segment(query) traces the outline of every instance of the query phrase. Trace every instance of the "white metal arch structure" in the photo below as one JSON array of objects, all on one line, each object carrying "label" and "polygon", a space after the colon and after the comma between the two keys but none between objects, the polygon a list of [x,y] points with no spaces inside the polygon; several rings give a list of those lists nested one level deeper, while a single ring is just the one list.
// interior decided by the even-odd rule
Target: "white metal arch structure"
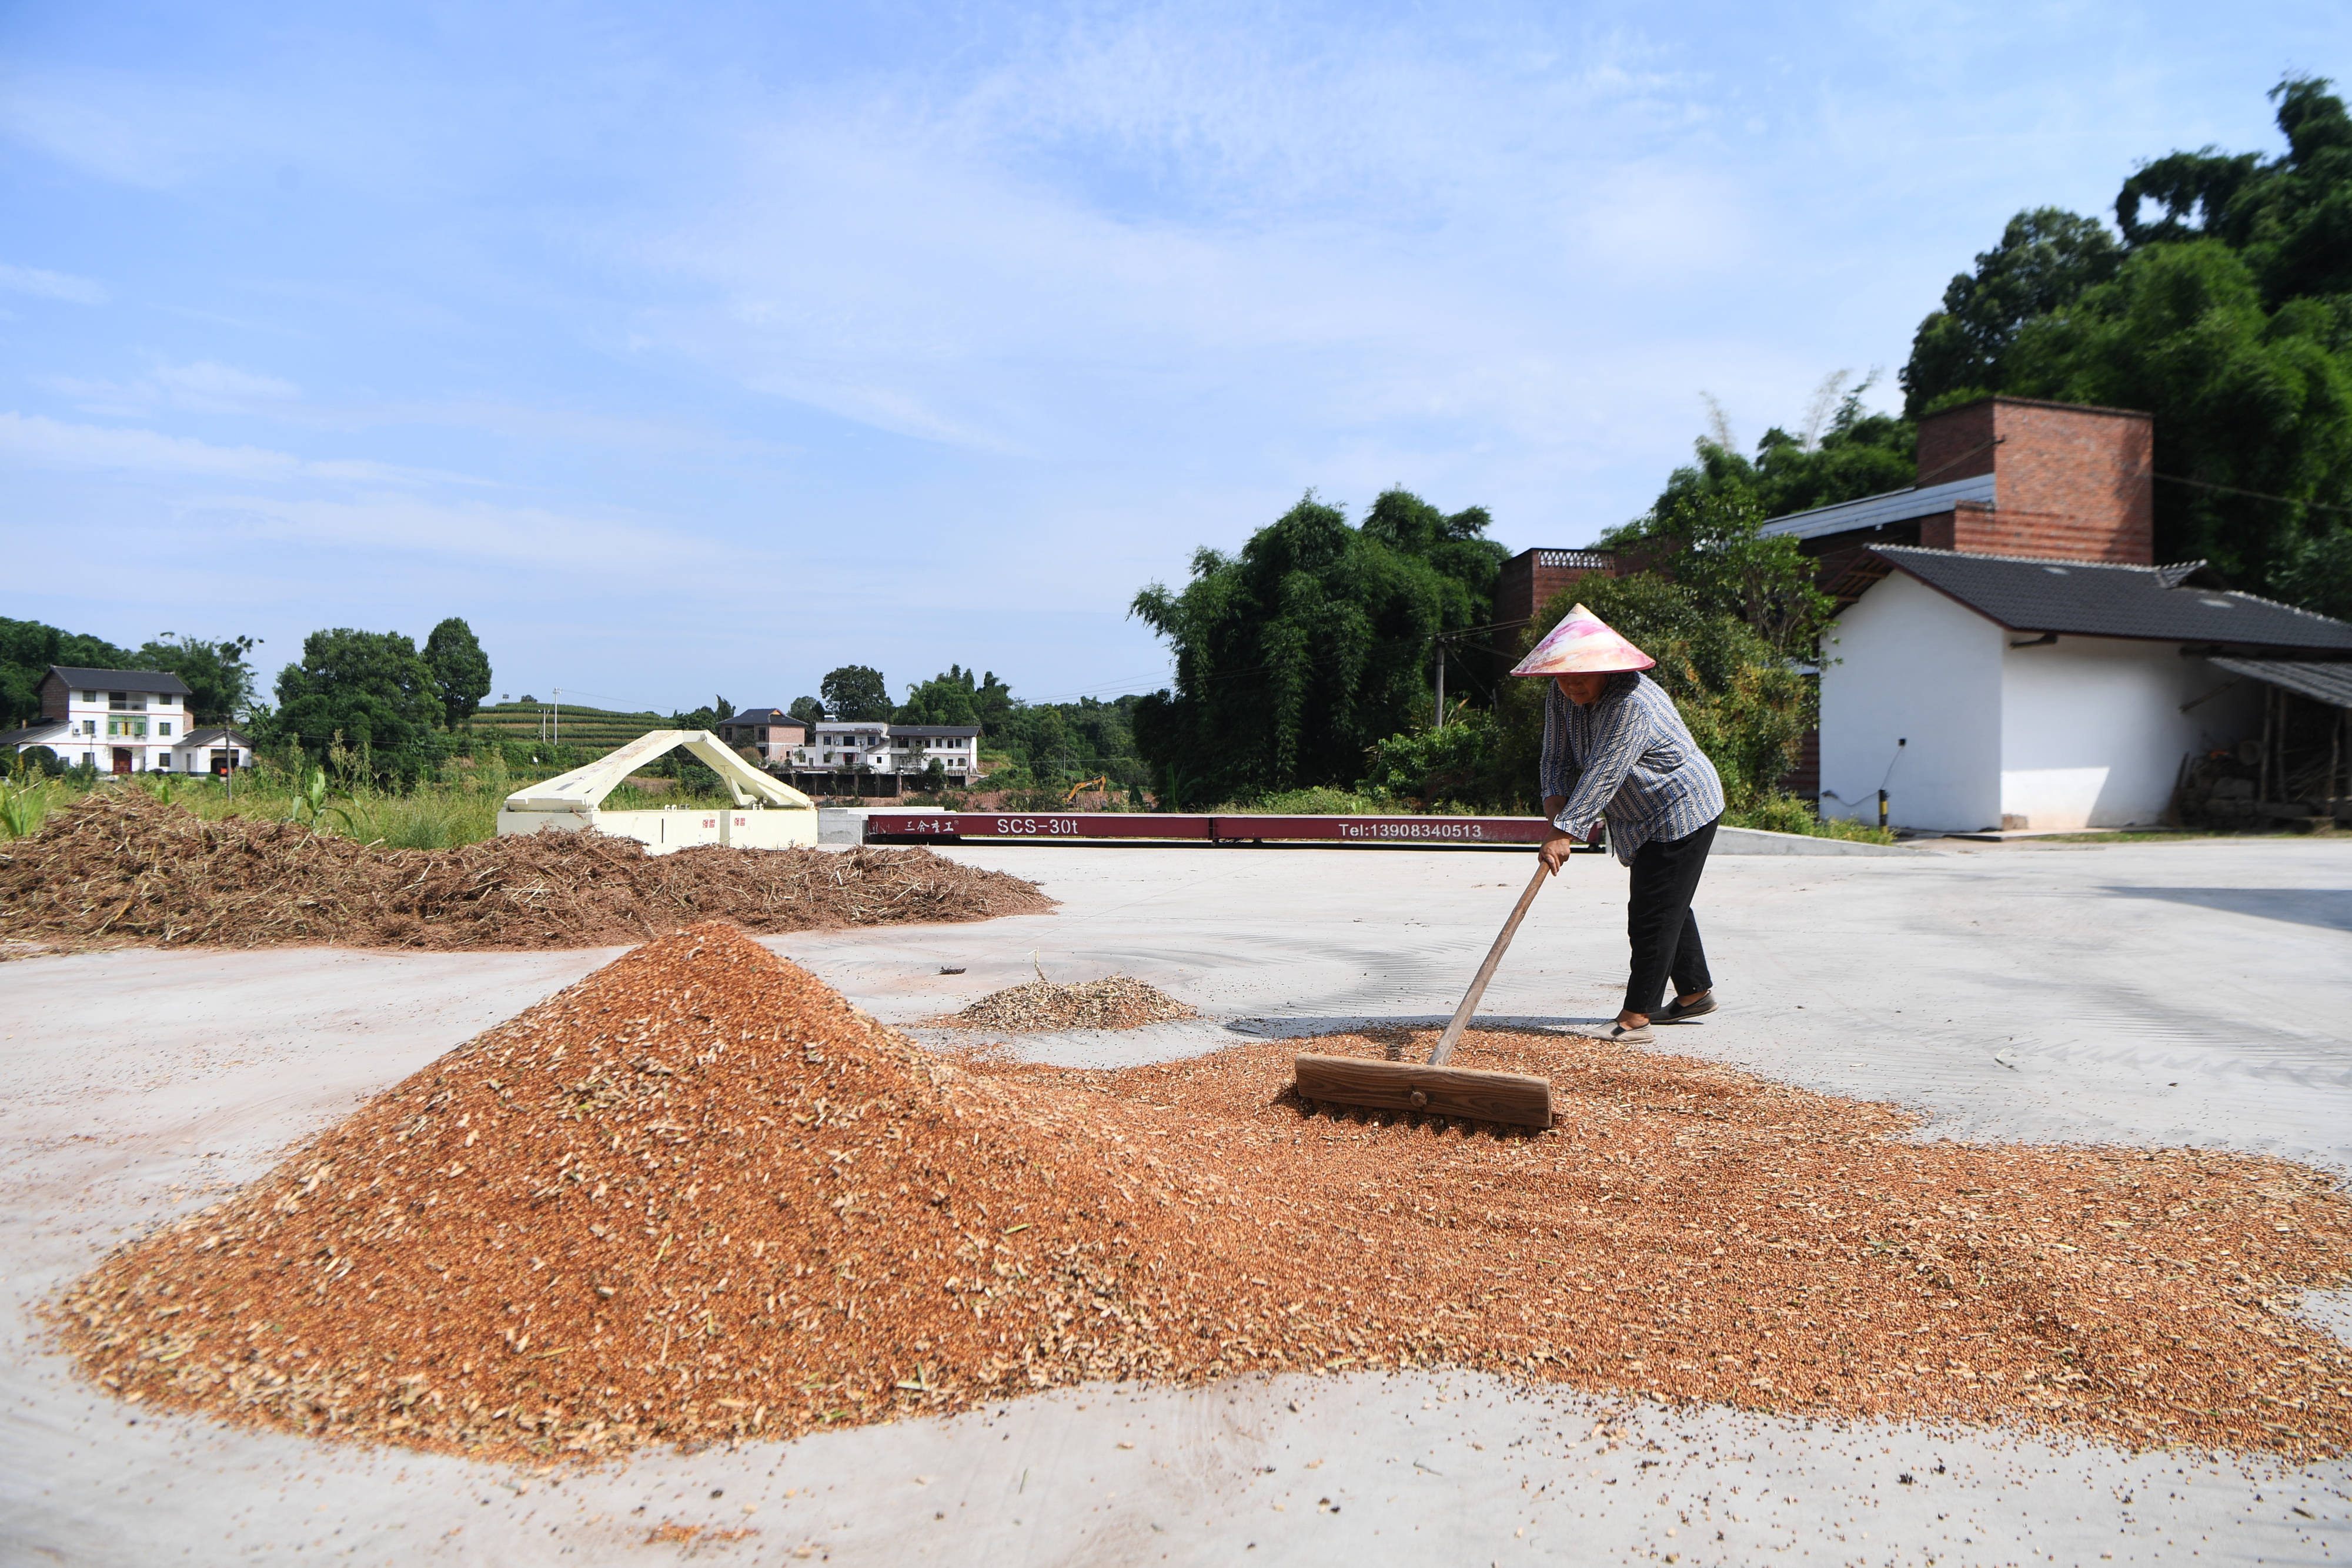
[{"label": "white metal arch structure", "polygon": [[[656,855],[705,842],[748,848],[782,848],[816,843],[818,835],[815,804],[808,796],[750,765],[709,731],[655,730],[589,764],[511,792],[498,817],[499,835],[593,829],[611,835],[636,839]],[[635,770],[680,746],[714,770],[736,802],[732,809],[666,807],[653,810],[605,810],[601,803]]]}]

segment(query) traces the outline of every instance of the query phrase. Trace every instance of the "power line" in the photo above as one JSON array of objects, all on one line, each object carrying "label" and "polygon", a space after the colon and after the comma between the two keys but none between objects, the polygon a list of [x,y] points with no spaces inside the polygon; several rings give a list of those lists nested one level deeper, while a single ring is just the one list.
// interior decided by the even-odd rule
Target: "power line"
[{"label": "power line", "polygon": [[2175,476],[2153,473],[2152,477],[2163,481],[2244,497],[2263,499],[2352,516],[2352,507],[2320,502],[2281,496]]}]

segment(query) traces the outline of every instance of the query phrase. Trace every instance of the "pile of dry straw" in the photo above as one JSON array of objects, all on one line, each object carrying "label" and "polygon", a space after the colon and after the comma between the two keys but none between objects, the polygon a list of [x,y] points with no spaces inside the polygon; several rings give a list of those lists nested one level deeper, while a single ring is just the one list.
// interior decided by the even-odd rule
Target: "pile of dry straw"
[{"label": "pile of dry straw", "polygon": [[1053,904],[1025,880],[948,862],[922,849],[745,851],[707,845],[653,857],[637,841],[586,832],[500,837],[447,851],[383,851],[289,822],[234,817],[210,821],[137,790],[108,789],[50,819],[36,834],[0,848],[0,925],[11,939],[68,946],[119,945],[248,946],[331,943],[425,949],[575,947],[643,939],[716,917],[761,934],[902,922],[962,921],[1044,911]]}]

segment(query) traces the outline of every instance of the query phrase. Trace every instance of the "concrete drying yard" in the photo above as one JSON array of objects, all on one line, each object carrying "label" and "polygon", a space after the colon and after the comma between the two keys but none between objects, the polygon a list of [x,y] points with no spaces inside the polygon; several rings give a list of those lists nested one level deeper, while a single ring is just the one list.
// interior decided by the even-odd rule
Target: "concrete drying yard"
[{"label": "concrete drying yard", "polygon": [[[688,1455],[655,1451],[603,1470],[534,1472],[414,1453],[332,1448],[123,1406],[78,1379],[43,1341],[34,1309],[120,1240],[201,1206],[269,1167],[283,1149],[462,1040],[587,973],[614,951],[415,956],[282,948],[244,953],[129,951],[0,964],[0,1563],[510,1562],[1160,1563],[2341,1562],[2352,1545],[2352,1463],[2303,1468],[1885,1423],[1843,1427],[1538,1393],[1465,1375],[1252,1379],[1202,1390],[1065,1389],[968,1415]],[[1699,898],[1725,1010],[1661,1042],[1818,1090],[1906,1103],[1930,1115],[1929,1136],[2224,1146],[2352,1167],[2352,842],[2319,840],[2089,845],[1951,845],[1896,857],[1718,857]],[[886,1020],[909,1024],[1045,972],[1058,981],[1129,973],[1201,1009],[1203,1019],[1119,1034],[1030,1038],[1024,1053],[1066,1063],[1120,1063],[1202,1051],[1245,1033],[1305,1036],[1371,1022],[1441,1022],[1528,869],[1525,852],[1022,847],[945,852],[1040,881],[1060,911],[974,925],[855,930],[770,941]],[[1487,999],[1485,1017],[1570,1028],[1611,1017],[1623,962],[1623,872],[1585,855],[1538,903]],[[2341,1299],[2305,1304],[2352,1333]]]}]

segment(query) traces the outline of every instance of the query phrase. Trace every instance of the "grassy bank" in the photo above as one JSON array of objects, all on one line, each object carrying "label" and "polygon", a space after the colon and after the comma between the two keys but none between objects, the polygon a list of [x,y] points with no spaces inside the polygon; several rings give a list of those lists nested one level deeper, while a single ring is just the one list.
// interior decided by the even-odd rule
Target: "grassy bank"
[{"label": "grassy bank", "polygon": [[1890,845],[1896,841],[1892,831],[1853,820],[1820,818],[1808,801],[1793,795],[1773,795],[1745,810],[1727,812],[1722,820],[1725,826]]},{"label": "grassy bank", "polygon": [[[495,837],[498,812],[509,792],[553,772],[517,773],[491,762],[446,783],[425,784],[409,791],[381,790],[365,785],[331,790],[316,821],[320,830],[366,843],[401,849],[450,848]],[[235,816],[256,820],[281,820],[306,815],[293,774],[266,765],[237,774],[231,787],[215,779],[154,774],[100,778],[93,786],[77,787],[69,779],[0,784],[0,841],[35,831],[49,813],[65,809],[97,790],[142,789],[211,821]],[[629,810],[673,804],[691,808],[726,806],[726,798],[646,792],[625,783],[604,802],[608,809]]]}]

